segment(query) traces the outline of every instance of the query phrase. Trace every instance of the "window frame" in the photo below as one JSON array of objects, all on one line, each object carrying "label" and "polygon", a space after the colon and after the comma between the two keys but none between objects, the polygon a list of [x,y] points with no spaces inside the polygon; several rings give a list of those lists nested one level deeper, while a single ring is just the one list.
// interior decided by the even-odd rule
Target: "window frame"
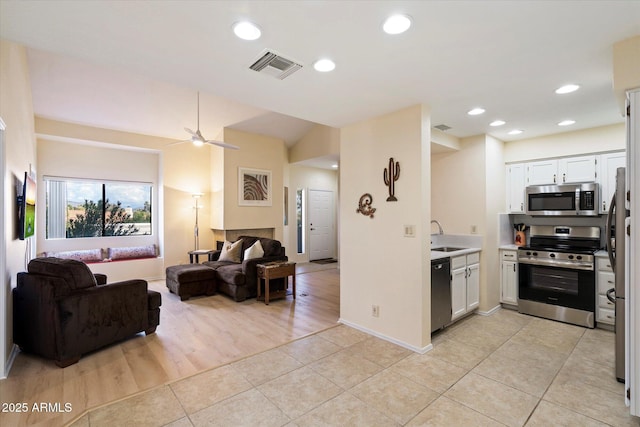
[{"label": "window frame", "polygon": [[[155,234],[157,214],[153,211],[159,208],[154,206],[154,199],[155,183],[146,181],[123,180],[73,177],[63,176],[45,175],[42,177],[44,184],[45,202],[44,237],[46,241],[74,241],[92,239],[119,238],[121,237],[132,238],[158,238]],[[51,181],[58,182],[85,182],[98,184],[101,188],[100,191],[102,199],[102,214],[101,212],[102,225],[100,235],[71,237],[68,237],[67,218],[67,208],[65,203],[64,237],[49,237],[49,230],[50,188],[49,184]],[[149,190],[149,202],[150,208],[149,229],[149,233],[117,235],[104,235],[105,230],[107,225],[105,219],[108,208],[105,202],[107,193],[107,186],[110,184],[125,184],[148,186]],[[97,204],[101,200],[96,200]]]}]

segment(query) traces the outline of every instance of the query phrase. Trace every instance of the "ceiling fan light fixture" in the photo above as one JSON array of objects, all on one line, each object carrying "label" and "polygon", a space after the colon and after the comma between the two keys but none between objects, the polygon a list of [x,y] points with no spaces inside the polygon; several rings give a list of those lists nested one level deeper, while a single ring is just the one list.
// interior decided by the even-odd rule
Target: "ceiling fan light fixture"
[{"label": "ceiling fan light fixture", "polygon": [[251,41],[256,40],[261,37],[261,32],[260,28],[256,25],[248,21],[241,21],[236,23],[232,26],[235,35],[241,39]]},{"label": "ceiling fan light fixture", "polygon": [[193,136],[191,139],[194,146],[200,147],[204,145],[204,142],[200,139]]}]

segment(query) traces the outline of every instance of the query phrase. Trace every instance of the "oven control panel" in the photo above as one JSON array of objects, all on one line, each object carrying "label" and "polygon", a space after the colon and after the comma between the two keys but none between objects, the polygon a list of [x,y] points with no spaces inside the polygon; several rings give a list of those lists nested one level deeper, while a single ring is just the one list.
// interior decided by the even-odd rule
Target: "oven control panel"
[{"label": "oven control panel", "polygon": [[569,268],[585,270],[594,270],[594,256],[591,254],[585,254],[558,252],[528,249],[518,249],[518,263],[551,266],[549,267]]}]

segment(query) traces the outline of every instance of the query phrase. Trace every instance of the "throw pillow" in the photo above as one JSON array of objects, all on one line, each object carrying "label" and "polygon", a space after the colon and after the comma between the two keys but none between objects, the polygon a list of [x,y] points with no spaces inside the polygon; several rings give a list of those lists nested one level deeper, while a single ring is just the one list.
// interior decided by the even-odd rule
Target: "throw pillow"
[{"label": "throw pillow", "polygon": [[259,258],[263,257],[264,253],[260,240],[257,240],[255,243],[244,252],[244,260]]},{"label": "throw pillow", "polygon": [[231,262],[240,263],[241,261],[242,240],[235,241],[237,242],[232,243],[228,241],[225,241],[221,252],[219,257],[219,261],[227,261]]}]

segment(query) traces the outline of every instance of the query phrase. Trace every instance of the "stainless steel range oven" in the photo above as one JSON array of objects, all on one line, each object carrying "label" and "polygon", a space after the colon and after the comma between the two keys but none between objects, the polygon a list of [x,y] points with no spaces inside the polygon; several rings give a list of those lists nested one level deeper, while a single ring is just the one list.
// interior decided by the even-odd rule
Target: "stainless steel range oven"
[{"label": "stainless steel range oven", "polygon": [[519,311],[523,313],[593,328],[595,324],[595,253],[600,247],[600,227],[543,226],[532,226],[530,245],[518,249],[519,283],[519,296],[518,303]]}]

